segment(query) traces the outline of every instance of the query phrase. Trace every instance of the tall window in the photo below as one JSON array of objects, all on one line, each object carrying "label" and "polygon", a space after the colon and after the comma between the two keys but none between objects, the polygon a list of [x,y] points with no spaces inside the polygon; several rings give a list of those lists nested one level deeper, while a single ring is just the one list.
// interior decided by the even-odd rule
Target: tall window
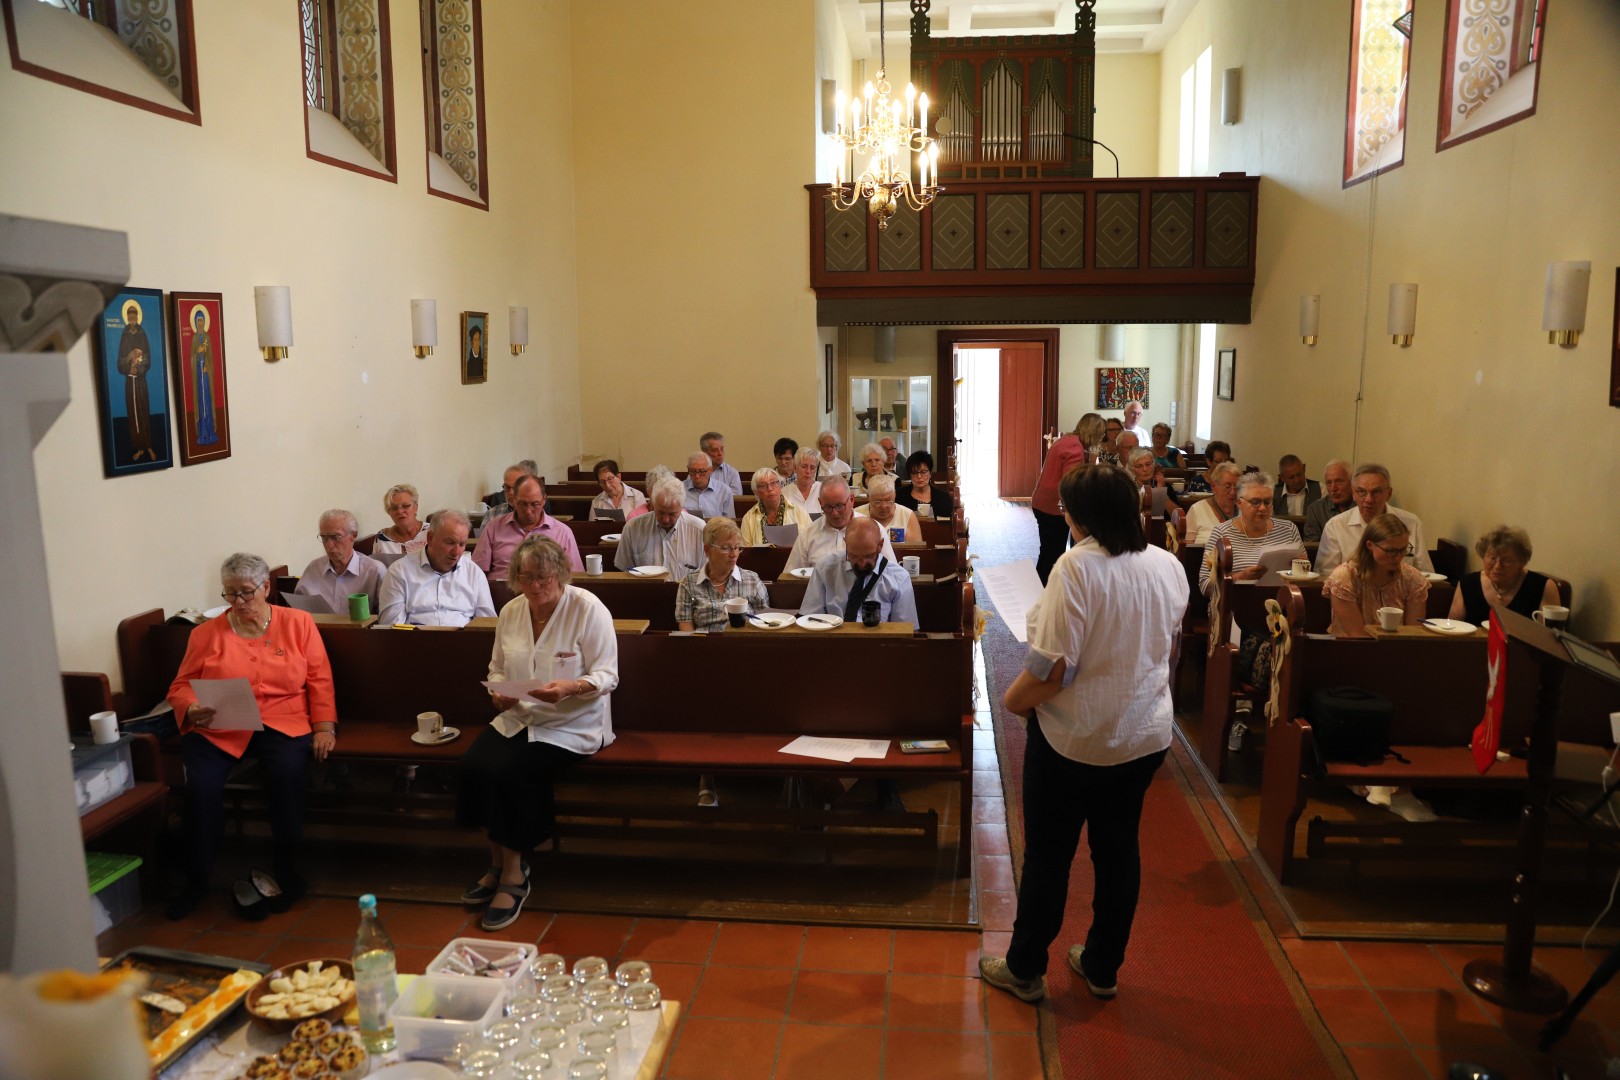
[{"label": "tall window", "polygon": [[306,149],[309,157],[355,171],[392,180],[396,174],[388,6],[383,0],[297,0],[302,38],[302,79],[306,109]]},{"label": "tall window", "polygon": [[14,69],[153,112],[200,124],[191,0],[0,0]]},{"label": "tall window", "polygon": [[1508,125],[1535,113],[1547,0],[1448,0],[1445,47],[1442,70],[1437,149],[1444,149],[1468,139]]},{"label": "tall window", "polygon": [[1209,149],[1211,116],[1212,48],[1206,48],[1193,64],[1184,71],[1181,82],[1181,102],[1179,132],[1178,173],[1185,176],[1203,175],[1209,172]]},{"label": "tall window", "polygon": [[487,210],[489,194],[488,158],[484,109],[484,81],[481,22],[481,0],[420,0],[428,156],[428,192]]},{"label": "tall window", "polygon": [[1198,439],[1208,441],[1212,436],[1212,421],[1216,366],[1215,346],[1216,340],[1214,324],[1201,324],[1197,332],[1197,376],[1195,426],[1195,434]]},{"label": "tall window", "polygon": [[1347,187],[1403,163],[1408,69],[1410,56],[1410,40],[1393,24],[1410,8],[1411,0],[1354,0],[1349,68],[1344,183]]}]

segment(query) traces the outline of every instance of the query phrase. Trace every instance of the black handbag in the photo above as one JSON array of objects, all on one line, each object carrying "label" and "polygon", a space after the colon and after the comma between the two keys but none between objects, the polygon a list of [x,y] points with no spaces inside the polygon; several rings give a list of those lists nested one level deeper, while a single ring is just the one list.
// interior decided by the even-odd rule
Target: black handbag
[{"label": "black handbag", "polygon": [[1328,761],[1370,765],[1380,764],[1390,753],[1389,734],[1395,708],[1389,699],[1355,686],[1312,689],[1307,700],[1306,719],[1310,721],[1319,774]]}]

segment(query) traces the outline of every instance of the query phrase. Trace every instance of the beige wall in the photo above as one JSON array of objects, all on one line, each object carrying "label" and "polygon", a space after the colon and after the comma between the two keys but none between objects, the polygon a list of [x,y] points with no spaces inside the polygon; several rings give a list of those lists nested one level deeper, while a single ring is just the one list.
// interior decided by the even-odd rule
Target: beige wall
[{"label": "beige wall", "polygon": [[[6,212],[128,231],[134,286],[223,293],[233,456],[226,461],[104,480],[87,344],[70,354],[73,401],[37,454],[59,652],[64,668],[107,670],[118,681],[112,635],[117,619],[146,608],[217,605],[217,565],[232,550],[250,550],[299,570],[320,551],[314,535],[318,512],[332,505],[351,507],[370,530],[386,524],[380,497],[390,483],[413,481],[429,506],[471,504],[515,457],[532,456],[548,471],[559,471],[579,448],[578,394],[568,5],[561,0],[491,0],[484,9],[492,211],[480,211],[426,195],[418,32],[414,2],[394,0],[391,9],[399,184],[363,177],[305,158],[296,5],[196,3],[202,127],[167,119],[0,67],[0,206]],[[257,354],[252,290],[257,283],[291,286],[296,343],[288,360],[268,365]],[[459,385],[459,311],[490,312],[490,379],[479,387]],[[408,300],[414,296],[438,299],[440,348],[420,361],[410,351]],[[531,348],[521,359],[507,350],[506,308],[515,302],[531,308]]]},{"label": "beige wall", "polygon": [[[1160,109],[1160,57],[1155,54],[1102,54],[1097,57],[1095,82],[1096,110],[1094,138],[1110,147],[1119,157],[1119,175],[1123,177],[1146,177],[1158,174]],[[1094,151],[1094,177],[1114,176],[1114,160],[1106,151],[1098,148]]]},{"label": "beige wall", "polygon": [[[1231,439],[1243,460],[1273,462],[1283,452],[1298,452],[1317,470],[1332,455],[1380,460],[1393,470],[1398,503],[1420,514],[1430,536],[1469,542],[1501,519],[1528,527],[1536,544],[1535,565],[1575,582],[1575,631],[1598,639],[1620,636],[1620,568],[1612,548],[1620,523],[1612,449],[1620,443],[1620,411],[1607,406],[1615,268],[1620,262],[1620,182],[1614,149],[1620,82],[1596,78],[1620,46],[1620,7],[1600,0],[1567,0],[1550,10],[1537,115],[1442,153],[1434,151],[1444,5],[1417,5],[1405,166],[1345,191],[1340,185],[1349,23],[1347,5],[1268,0],[1202,0],[1163,54],[1161,128],[1174,130],[1179,73],[1211,42],[1215,69],[1244,67],[1245,107],[1241,125],[1212,128],[1211,168],[1261,174],[1259,272],[1251,325],[1220,327],[1219,343],[1238,349],[1236,401],[1215,403],[1214,433]],[[1593,261],[1586,334],[1574,350],[1549,347],[1539,325],[1546,263],[1567,258]],[[1404,281],[1420,283],[1416,340],[1410,348],[1394,348],[1385,332],[1387,285]],[[1297,336],[1298,296],[1322,294],[1321,343],[1306,349]],[[1356,394],[1364,369],[1365,395],[1357,431]],[[1549,460],[1547,438],[1574,453]]]},{"label": "beige wall", "polygon": [[676,467],[705,429],[718,428],[728,436],[728,459],[745,471],[771,462],[771,444],[783,433],[809,444],[818,425],[820,348],[808,275],[808,184],[815,176],[816,26],[814,0],[779,0],[750,6],[746,17],[722,0],[653,5],[639,0],[595,0],[573,7],[573,68],[584,75],[574,103],[574,149],[578,199],[580,357],[588,376],[581,391],[585,449],[643,467],[659,460]]}]

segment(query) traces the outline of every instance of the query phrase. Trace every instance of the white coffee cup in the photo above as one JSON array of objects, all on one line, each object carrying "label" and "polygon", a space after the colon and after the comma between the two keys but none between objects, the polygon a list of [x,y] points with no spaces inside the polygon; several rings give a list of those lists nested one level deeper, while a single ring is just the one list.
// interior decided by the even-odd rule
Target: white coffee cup
[{"label": "white coffee cup", "polygon": [[119,730],[117,714],[111,711],[103,711],[91,714],[89,718],[92,731],[93,742],[98,745],[103,745],[117,742],[119,738]]},{"label": "white coffee cup", "polygon": [[1570,614],[1570,609],[1564,606],[1556,605],[1545,605],[1531,614],[1532,618],[1550,628],[1563,628],[1567,626]]},{"label": "white coffee cup", "polygon": [[911,555],[903,557],[902,562],[905,570],[909,576],[916,577],[920,575],[920,556]]},{"label": "white coffee cup", "polygon": [[1291,571],[1293,575],[1302,577],[1308,575],[1311,571],[1311,562],[1307,559],[1302,558],[1293,560],[1291,566]]},{"label": "white coffee cup", "polygon": [[1404,609],[1397,607],[1382,607],[1377,610],[1376,615],[1380,628],[1386,631],[1395,631],[1401,626],[1404,618]]},{"label": "white coffee cup", "polygon": [[586,556],[585,561],[586,573],[591,576],[600,576],[603,572],[603,556],[600,554],[591,554]]},{"label": "white coffee cup", "polygon": [[425,739],[439,739],[442,735],[444,724],[442,715],[436,712],[430,711],[418,714],[417,719],[418,734]]}]

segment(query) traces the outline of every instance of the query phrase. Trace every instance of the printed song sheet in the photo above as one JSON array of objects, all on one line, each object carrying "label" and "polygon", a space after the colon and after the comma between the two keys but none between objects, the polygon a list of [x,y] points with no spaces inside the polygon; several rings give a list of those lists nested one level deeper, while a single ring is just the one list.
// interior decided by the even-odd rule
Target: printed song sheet
[{"label": "printed song sheet", "polygon": [[1032,560],[1025,559],[1014,563],[991,566],[975,565],[975,580],[982,585],[994,606],[997,614],[1019,642],[1027,642],[1027,612],[1040,599],[1043,589]]},{"label": "printed song sheet", "polygon": [[782,748],[781,753],[847,763],[857,758],[882,758],[886,756],[889,748],[889,740],[878,739],[874,740],[850,739],[808,736],[800,736]]},{"label": "printed song sheet", "polygon": [[263,729],[262,717],[249,680],[245,678],[228,679],[192,679],[191,686],[201,705],[215,709],[215,715],[210,726],[213,731],[234,730],[258,731]]}]

